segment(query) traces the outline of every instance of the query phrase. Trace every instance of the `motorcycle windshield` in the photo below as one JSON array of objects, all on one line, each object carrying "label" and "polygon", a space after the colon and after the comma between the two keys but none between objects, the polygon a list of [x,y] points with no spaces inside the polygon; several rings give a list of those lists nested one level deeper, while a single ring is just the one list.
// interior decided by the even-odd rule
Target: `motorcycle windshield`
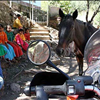
[{"label": "motorcycle windshield", "polygon": [[88,68],[85,73],[85,74],[89,74],[90,75],[96,70],[100,70],[100,29],[96,31],[89,39],[85,47],[84,54],[84,59],[85,59],[88,66]]}]

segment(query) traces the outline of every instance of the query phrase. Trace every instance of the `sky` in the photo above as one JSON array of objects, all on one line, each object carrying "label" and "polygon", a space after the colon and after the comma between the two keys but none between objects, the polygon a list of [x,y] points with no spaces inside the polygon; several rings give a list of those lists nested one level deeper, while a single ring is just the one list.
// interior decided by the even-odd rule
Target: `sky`
[{"label": "sky", "polygon": [[[35,1],[34,5],[41,7],[41,1]],[[25,2],[29,3],[29,1],[28,0],[26,1],[22,1]]]}]

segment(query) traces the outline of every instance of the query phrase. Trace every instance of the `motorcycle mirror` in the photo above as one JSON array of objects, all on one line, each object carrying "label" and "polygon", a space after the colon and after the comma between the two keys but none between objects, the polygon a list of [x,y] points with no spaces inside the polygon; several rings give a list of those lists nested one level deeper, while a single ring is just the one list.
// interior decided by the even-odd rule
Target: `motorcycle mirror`
[{"label": "motorcycle mirror", "polygon": [[51,52],[50,49],[49,45],[44,41],[42,40],[34,40],[36,41],[32,41],[29,45],[27,51],[27,55],[29,60],[35,65],[41,65],[45,63],[49,60]]}]

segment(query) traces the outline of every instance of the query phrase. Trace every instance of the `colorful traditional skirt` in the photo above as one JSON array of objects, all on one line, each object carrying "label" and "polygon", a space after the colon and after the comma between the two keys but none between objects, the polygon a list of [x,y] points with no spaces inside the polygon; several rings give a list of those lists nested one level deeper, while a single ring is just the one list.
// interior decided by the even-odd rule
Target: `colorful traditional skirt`
[{"label": "colorful traditional skirt", "polygon": [[1,45],[0,46],[0,57],[5,55],[7,53]]}]

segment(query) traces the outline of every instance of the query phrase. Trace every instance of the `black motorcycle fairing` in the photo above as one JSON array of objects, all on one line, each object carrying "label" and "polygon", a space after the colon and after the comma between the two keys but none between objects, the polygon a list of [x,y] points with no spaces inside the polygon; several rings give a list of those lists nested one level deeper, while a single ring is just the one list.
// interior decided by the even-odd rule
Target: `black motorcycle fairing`
[{"label": "black motorcycle fairing", "polygon": [[66,80],[68,80],[65,76],[59,73],[55,72],[40,72],[36,74],[33,78],[31,82],[30,87],[34,86],[43,85],[63,85]]},{"label": "black motorcycle fairing", "polygon": [[[28,89],[28,86],[25,90],[26,94],[29,96],[31,96],[31,91],[32,87],[44,85],[48,86],[55,85],[55,86],[58,85],[63,85],[66,80],[68,80],[63,74],[56,72],[40,72],[36,74],[33,78],[29,87]],[[35,88],[34,89],[35,91]]]}]

